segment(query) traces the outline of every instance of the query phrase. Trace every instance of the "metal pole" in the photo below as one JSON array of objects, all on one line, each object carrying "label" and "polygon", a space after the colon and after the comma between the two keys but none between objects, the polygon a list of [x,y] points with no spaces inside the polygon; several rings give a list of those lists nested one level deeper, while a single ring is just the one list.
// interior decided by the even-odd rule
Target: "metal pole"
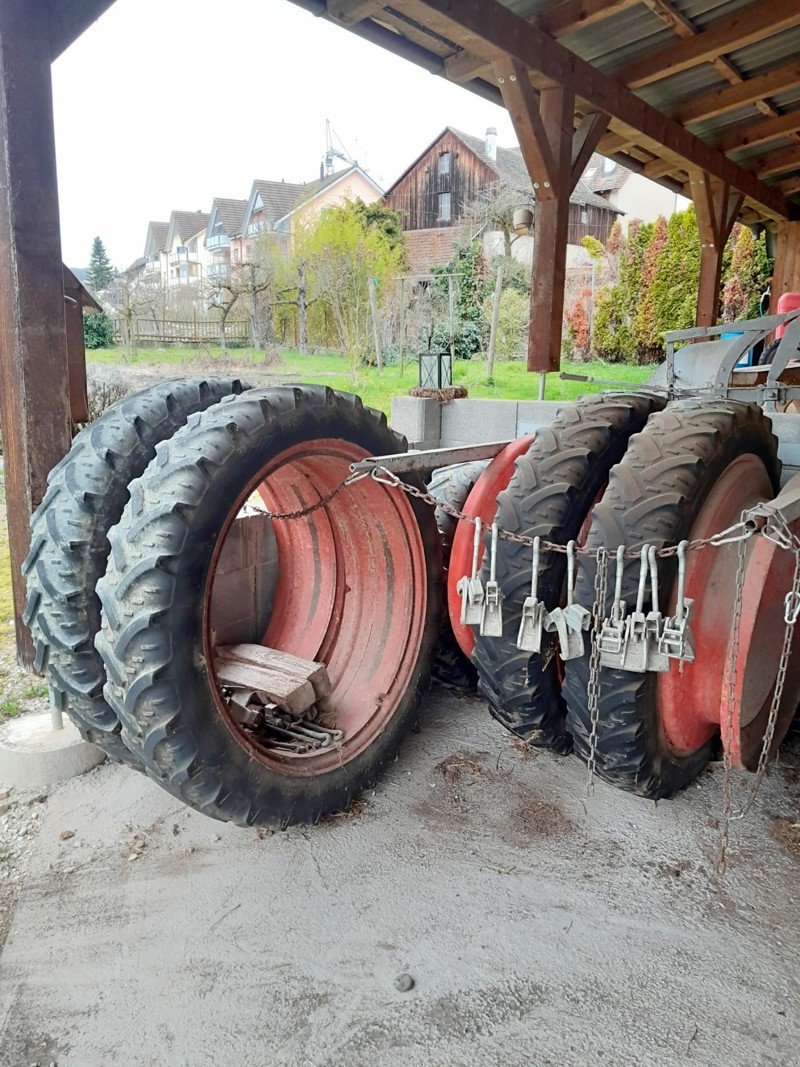
[{"label": "metal pole", "polygon": [[498,264],[495,288],[493,300],[491,326],[487,357],[487,378],[491,379],[493,377],[497,330],[499,321],[500,301],[504,268],[504,261],[501,257]]},{"label": "metal pole", "polygon": [[547,372],[540,372],[539,391],[538,397],[539,401],[543,401],[545,398],[547,376]]}]

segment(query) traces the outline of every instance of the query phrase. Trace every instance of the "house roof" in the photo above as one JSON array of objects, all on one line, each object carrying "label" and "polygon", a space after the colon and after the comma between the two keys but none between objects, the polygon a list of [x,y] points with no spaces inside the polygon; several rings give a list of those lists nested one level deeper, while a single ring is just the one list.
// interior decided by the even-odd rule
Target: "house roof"
[{"label": "house roof", "polygon": [[582,177],[585,184],[595,193],[601,194],[619,190],[626,183],[632,172],[624,166],[595,152],[591,157]]},{"label": "house roof", "polygon": [[167,234],[166,245],[170,245],[176,234],[181,241],[185,242],[207,227],[210,215],[201,211],[191,211],[173,210],[171,216]]},{"label": "house roof", "polygon": [[169,222],[155,221],[149,221],[144,254],[146,258],[150,253],[151,245],[155,251],[161,252],[166,249]]},{"label": "house roof", "polygon": [[213,230],[231,236],[236,236],[242,232],[245,212],[249,202],[245,199],[235,199],[216,197],[213,202],[208,224],[209,236]]},{"label": "house roof", "polygon": [[268,224],[273,225],[281,221],[312,200],[322,192],[352,174],[359,174],[372,184],[378,194],[382,195],[383,191],[372,178],[355,163],[348,167],[307,183],[293,183],[281,181],[255,180],[244,216],[243,227],[246,227],[255,208],[256,200],[260,199]]},{"label": "house roof", "polygon": [[[459,139],[488,166],[496,171],[503,182],[516,187],[527,196],[534,196],[532,182],[521,151],[518,147],[508,148],[498,146],[496,161],[485,153],[485,140],[451,127],[447,127],[440,137],[448,130]],[[570,197],[570,202],[582,206],[586,205],[621,213],[589,188],[583,181],[579,180]]]}]

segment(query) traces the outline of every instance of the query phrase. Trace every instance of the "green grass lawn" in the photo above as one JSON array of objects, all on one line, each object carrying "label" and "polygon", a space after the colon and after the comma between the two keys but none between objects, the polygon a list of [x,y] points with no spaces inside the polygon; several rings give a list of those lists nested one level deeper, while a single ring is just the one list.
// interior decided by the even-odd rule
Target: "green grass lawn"
[{"label": "green grass lawn", "polygon": [[[389,364],[380,374],[375,368],[360,368],[355,378],[345,357],[337,353],[302,356],[291,350],[283,351],[280,364],[265,366],[261,352],[246,349],[232,350],[222,359],[219,349],[169,349],[140,349],[133,361],[126,365],[133,369],[144,364],[163,363],[179,365],[189,374],[194,366],[206,368],[218,361],[221,367],[237,366],[245,371],[247,367],[293,381],[329,385],[334,388],[357,392],[367,404],[389,413],[391,397],[404,394],[418,383],[417,362],[406,363],[401,376],[399,363]],[[493,384],[487,382],[485,360],[477,359],[456,362],[454,368],[454,384],[467,387],[470,397],[500,399],[538,399],[539,375],[527,373],[522,361],[496,363]],[[655,369],[650,366],[630,366],[593,361],[579,364],[564,362],[563,371],[635,386],[643,384]],[[564,381],[556,374],[549,374],[545,398],[553,400],[572,400],[586,393],[601,391],[603,384]],[[124,365],[120,350],[110,349],[86,353],[91,363]]]}]

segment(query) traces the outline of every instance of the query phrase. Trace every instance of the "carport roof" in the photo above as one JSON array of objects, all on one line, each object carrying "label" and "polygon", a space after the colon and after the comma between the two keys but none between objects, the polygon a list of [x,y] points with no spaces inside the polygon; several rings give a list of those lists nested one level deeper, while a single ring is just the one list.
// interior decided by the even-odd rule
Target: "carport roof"
[{"label": "carport roof", "polygon": [[534,87],[561,82],[575,89],[579,113],[606,111],[612,118],[598,149],[601,153],[676,190],[685,191],[692,170],[705,170],[745,193],[745,219],[752,221],[800,216],[800,0],[502,0],[396,0],[390,5],[368,0],[295,0],[292,1],[494,101],[502,103],[490,58],[504,51],[528,66]]}]

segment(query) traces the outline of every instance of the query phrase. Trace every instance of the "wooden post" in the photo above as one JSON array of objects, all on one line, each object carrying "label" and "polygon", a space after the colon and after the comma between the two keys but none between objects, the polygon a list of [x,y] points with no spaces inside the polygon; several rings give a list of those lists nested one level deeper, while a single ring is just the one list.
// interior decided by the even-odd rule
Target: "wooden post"
[{"label": "wooden post", "polygon": [[800,291],[800,222],[783,221],[778,224],[776,254],[771,289],[770,314],[776,314],[778,301],[783,293]]},{"label": "wooden post", "polygon": [[498,84],[516,131],[534,189],[536,200],[530,321],[527,370],[544,374],[559,369],[560,363],[570,196],[588,160],[608,125],[608,116],[599,112],[586,115],[574,131],[574,94],[571,89],[555,84],[535,93],[526,67],[509,56],[494,63]]},{"label": "wooden post", "polygon": [[400,378],[402,382],[404,370],[404,363],[406,336],[406,310],[405,277],[401,276],[400,281],[400,354]]},{"label": "wooden post", "polygon": [[83,299],[85,291],[73,273],[67,268],[63,266],[63,278],[65,302],[65,316],[67,347],[70,415],[73,426],[88,422],[88,395],[85,351]]},{"label": "wooden post", "polygon": [[701,258],[696,321],[696,326],[713,326],[716,322],[718,312],[723,251],[743,200],[742,194],[732,191],[728,184],[702,171],[694,171],[691,175],[691,189],[697,217],[701,246]]},{"label": "wooden post", "polygon": [[489,342],[487,356],[487,379],[491,380],[493,376],[496,345],[497,333],[499,321],[500,303],[504,269],[504,261],[501,257],[498,263],[493,300]]},{"label": "wooden post", "polygon": [[307,266],[305,260],[301,260],[298,266],[297,306],[298,312],[298,340],[299,354],[308,355],[308,312],[307,289]]},{"label": "wooden post", "polygon": [[455,297],[452,272],[448,276],[448,306],[451,362],[455,360]]},{"label": "wooden post", "polygon": [[383,371],[383,360],[379,334],[379,330],[377,306],[377,279],[371,278],[368,283],[369,300],[372,324],[373,342],[375,350],[376,366],[379,373]]},{"label": "wooden post", "polygon": [[31,637],[21,618],[26,596],[20,568],[28,549],[28,517],[44,496],[47,474],[70,447],[70,423],[67,350],[59,223],[50,64],[50,5],[31,0],[0,0],[0,412],[5,454],[5,478],[17,650],[22,664],[32,666],[34,655]]}]

